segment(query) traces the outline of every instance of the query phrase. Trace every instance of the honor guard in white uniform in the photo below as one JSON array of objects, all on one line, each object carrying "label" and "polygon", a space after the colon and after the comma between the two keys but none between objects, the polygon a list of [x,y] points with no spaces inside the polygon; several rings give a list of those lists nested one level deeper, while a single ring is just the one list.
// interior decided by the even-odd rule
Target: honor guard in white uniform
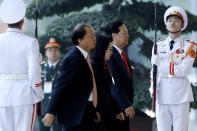
[{"label": "honor guard in white uniform", "polygon": [[[157,81],[156,104],[156,118],[158,131],[171,131],[172,127],[174,131],[188,131],[188,125],[190,102],[194,101],[191,86],[187,77],[188,73],[192,67],[196,56],[196,45],[195,43],[185,39],[181,36],[181,32],[187,27],[188,21],[186,12],[180,7],[172,6],[165,11],[164,17],[164,21],[169,34],[168,38],[161,40],[157,42],[157,55],[152,54],[151,63],[157,65]],[[152,94],[152,87],[150,90]],[[152,70],[151,72],[151,78],[152,76]],[[152,81],[151,84],[152,86]]]},{"label": "honor guard in white uniform", "polygon": [[26,9],[24,2],[21,0],[5,0],[1,3],[0,10],[0,16],[1,20],[7,24],[9,29],[4,33],[0,34],[0,58],[1,62],[0,67],[0,131],[32,131],[33,125],[34,120],[36,112],[36,108],[35,104],[42,100],[44,97],[43,92],[41,86],[41,72],[39,52],[39,45],[37,39],[24,35],[21,30],[24,20]]}]

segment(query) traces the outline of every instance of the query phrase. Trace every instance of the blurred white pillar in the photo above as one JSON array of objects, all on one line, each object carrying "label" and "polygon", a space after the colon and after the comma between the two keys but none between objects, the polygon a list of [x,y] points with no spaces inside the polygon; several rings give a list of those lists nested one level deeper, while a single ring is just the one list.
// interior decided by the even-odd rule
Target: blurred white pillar
[{"label": "blurred white pillar", "polygon": [[[197,15],[197,10],[196,6],[197,4],[197,0],[191,0],[190,5],[191,9],[190,7],[191,10],[190,10],[192,14]],[[196,32],[192,32],[191,39],[192,41],[197,42],[197,32],[195,31]]]}]

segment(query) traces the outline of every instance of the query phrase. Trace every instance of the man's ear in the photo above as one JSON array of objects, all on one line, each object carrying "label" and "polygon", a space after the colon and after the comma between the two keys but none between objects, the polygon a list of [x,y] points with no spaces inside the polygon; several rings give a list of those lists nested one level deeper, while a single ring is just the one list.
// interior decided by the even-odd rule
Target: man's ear
[{"label": "man's ear", "polygon": [[82,39],[79,39],[77,40],[78,42],[79,45],[82,41]]},{"label": "man's ear", "polygon": [[24,21],[24,17],[20,22],[20,29],[24,28],[23,27]]},{"label": "man's ear", "polygon": [[49,49],[45,49],[45,57],[47,54],[47,50]]},{"label": "man's ear", "polygon": [[24,24],[24,17],[21,21],[22,24]]},{"label": "man's ear", "polygon": [[116,33],[112,33],[112,39],[115,40],[116,38]]}]

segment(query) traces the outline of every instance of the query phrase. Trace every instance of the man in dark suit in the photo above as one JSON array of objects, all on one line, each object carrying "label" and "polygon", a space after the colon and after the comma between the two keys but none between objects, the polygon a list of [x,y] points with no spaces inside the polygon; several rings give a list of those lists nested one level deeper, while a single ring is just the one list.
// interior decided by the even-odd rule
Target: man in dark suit
[{"label": "man in dark suit", "polygon": [[60,74],[55,84],[54,88],[52,92],[51,99],[45,117],[43,118],[43,122],[45,126],[51,126],[56,114],[58,123],[63,125],[63,131],[81,131],[80,126],[79,126],[83,116],[84,111],[88,102],[88,100],[93,88],[93,76],[90,68],[86,59],[89,58],[88,52],[95,47],[95,40],[94,31],[92,27],[88,25],[84,24],[80,24],[75,27],[72,37],[72,40],[75,45],[68,53],[65,57],[62,63],[62,68],[61,66]]},{"label": "man in dark suit", "polygon": [[113,77],[114,79],[115,86],[112,86],[112,94],[118,103],[122,111],[115,117],[119,118],[116,121],[117,124],[114,125],[118,131],[129,131],[129,118],[133,118],[135,114],[133,106],[132,107],[133,101],[133,95],[132,78],[132,74],[130,66],[128,62],[125,54],[123,50],[124,48],[128,43],[128,38],[129,38],[127,29],[125,25],[120,21],[112,21],[114,22],[109,22],[106,27],[106,34],[110,35],[112,37],[113,41],[113,53],[108,63]]}]

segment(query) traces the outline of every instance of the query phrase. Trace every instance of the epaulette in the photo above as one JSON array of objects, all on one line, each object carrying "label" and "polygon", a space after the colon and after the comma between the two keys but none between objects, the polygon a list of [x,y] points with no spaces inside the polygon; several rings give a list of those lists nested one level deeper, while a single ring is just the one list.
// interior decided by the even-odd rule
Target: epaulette
[{"label": "epaulette", "polygon": [[196,51],[192,48],[197,44],[189,40],[185,40],[190,43],[192,44],[190,46],[186,53],[185,57],[182,58],[182,60],[188,56],[188,55],[193,58],[195,59],[196,57]]},{"label": "epaulette", "polygon": [[40,63],[42,65],[46,63],[47,62],[43,61]]},{"label": "epaulette", "polygon": [[196,45],[196,43],[189,40],[185,40],[188,42],[194,45]]},{"label": "epaulette", "polygon": [[156,42],[160,42],[166,40],[166,38],[162,39],[161,39]]},{"label": "epaulette", "polygon": [[135,70],[135,67],[134,66],[130,66],[132,70]]}]

